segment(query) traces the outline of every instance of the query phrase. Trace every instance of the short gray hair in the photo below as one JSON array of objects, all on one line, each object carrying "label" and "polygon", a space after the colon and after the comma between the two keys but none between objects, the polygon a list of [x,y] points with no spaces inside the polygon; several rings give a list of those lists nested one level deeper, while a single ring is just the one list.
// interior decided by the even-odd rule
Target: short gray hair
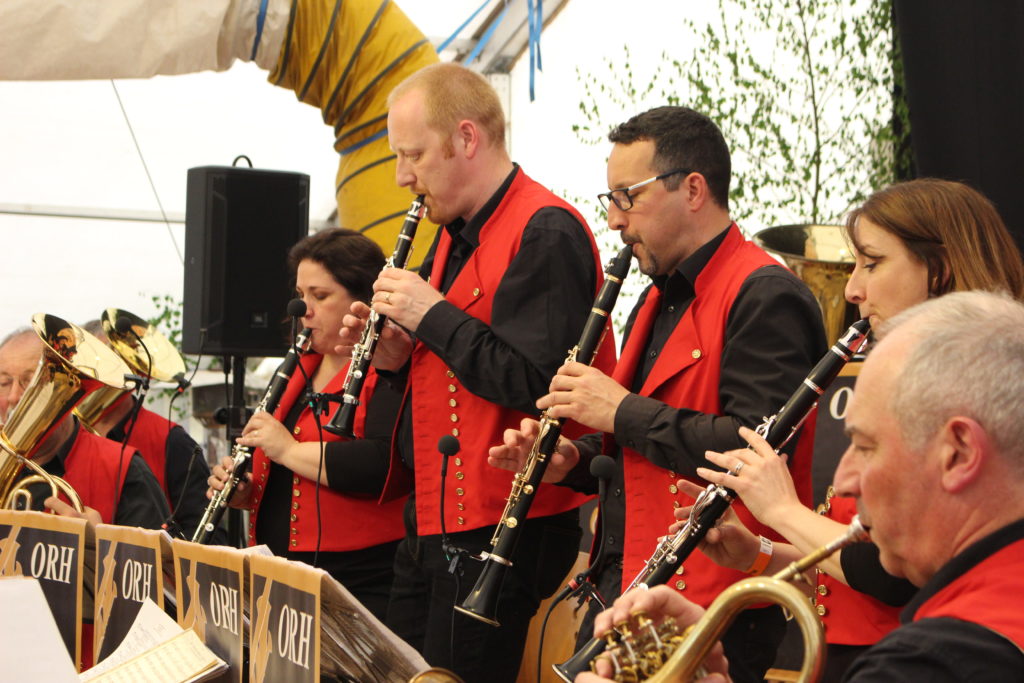
[{"label": "short gray hair", "polygon": [[893,317],[881,329],[882,336],[906,325],[916,340],[896,381],[890,405],[908,446],[918,453],[951,416],[962,415],[974,419],[983,427],[1001,454],[1024,471],[1024,305],[1003,293],[972,291],[951,293],[915,306]]},{"label": "short gray hair", "polygon": [[2,348],[15,339],[28,334],[35,334],[34,329],[30,326],[22,326],[10,332],[1,339],[0,340],[0,348]]}]

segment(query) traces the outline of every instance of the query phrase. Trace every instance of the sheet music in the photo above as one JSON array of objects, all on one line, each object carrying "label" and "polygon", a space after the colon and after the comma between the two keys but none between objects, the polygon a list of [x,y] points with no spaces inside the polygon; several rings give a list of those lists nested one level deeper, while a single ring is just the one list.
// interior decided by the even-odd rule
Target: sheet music
[{"label": "sheet music", "polygon": [[114,652],[102,662],[80,676],[80,681],[95,681],[105,683],[121,683],[183,681],[201,681],[227,669],[227,665],[209,650],[191,630],[183,630],[151,600],[146,600],[126,637]]}]

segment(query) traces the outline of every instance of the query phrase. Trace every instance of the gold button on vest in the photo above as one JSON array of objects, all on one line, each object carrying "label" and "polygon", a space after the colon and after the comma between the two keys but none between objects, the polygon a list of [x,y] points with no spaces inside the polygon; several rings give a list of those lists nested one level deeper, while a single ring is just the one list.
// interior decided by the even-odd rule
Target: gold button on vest
[{"label": "gold button on vest", "polygon": [[679,580],[675,582],[675,588],[680,591],[685,590],[686,586],[686,585],[685,581]]}]

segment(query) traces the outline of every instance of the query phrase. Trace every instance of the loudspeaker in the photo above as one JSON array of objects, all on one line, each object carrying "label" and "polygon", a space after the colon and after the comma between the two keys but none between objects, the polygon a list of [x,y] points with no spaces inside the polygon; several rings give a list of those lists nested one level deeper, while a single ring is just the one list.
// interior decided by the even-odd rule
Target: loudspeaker
[{"label": "loudspeaker", "polygon": [[185,353],[210,355],[283,356],[290,342],[282,322],[286,320],[286,303],[294,296],[286,262],[288,250],[308,233],[309,177],[304,174],[237,167],[208,166],[188,169],[187,185],[182,348]]}]

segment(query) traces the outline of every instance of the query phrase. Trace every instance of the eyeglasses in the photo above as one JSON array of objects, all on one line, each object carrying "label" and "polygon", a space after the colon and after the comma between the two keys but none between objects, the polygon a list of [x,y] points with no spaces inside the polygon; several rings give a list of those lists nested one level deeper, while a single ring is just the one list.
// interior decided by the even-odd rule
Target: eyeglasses
[{"label": "eyeglasses", "polygon": [[622,211],[627,211],[633,207],[633,196],[629,193],[636,189],[679,173],[689,174],[693,172],[691,169],[680,168],[669,171],[632,185],[628,187],[615,189],[605,193],[598,194],[598,199],[602,206],[606,211],[610,209],[612,203]]}]

